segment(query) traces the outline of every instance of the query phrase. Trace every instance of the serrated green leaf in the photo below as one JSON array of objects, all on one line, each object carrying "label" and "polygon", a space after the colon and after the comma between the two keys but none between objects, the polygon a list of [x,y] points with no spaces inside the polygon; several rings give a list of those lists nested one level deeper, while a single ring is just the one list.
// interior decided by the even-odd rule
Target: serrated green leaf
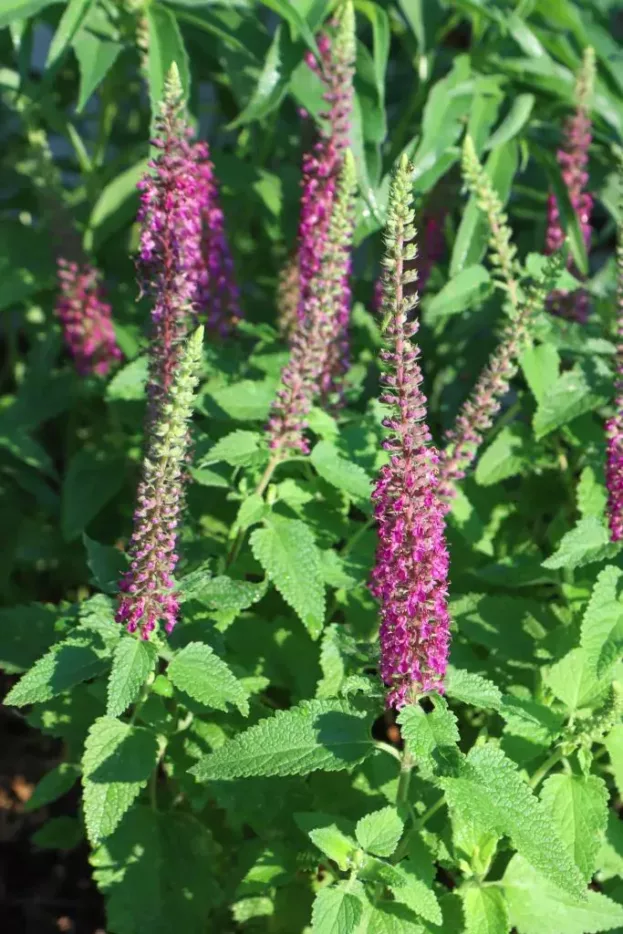
[{"label": "serrated green leaf", "polygon": [[487,679],[475,673],[449,666],[446,678],[446,692],[448,696],[467,704],[482,708],[499,709],[502,702],[502,697],[501,693],[495,684]]},{"label": "serrated green leaf", "polygon": [[369,504],[372,487],[370,479],[364,469],[359,465],[341,456],[336,447],[328,441],[319,441],[312,450],[310,458],[318,474],[327,482],[346,493],[355,500],[365,504]]},{"label": "serrated green leaf", "polygon": [[555,385],[559,377],[560,357],[556,349],[551,344],[542,344],[527,348],[523,353],[520,359],[520,365],[535,400],[540,404],[547,394]]},{"label": "serrated green leaf", "polygon": [[232,673],[230,669],[213,651],[208,645],[192,641],[173,657],[167,670],[168,677],[177,688],[187,693],[195,700],[209,707],[225,711],[228,704],[235,704],[243,715],[249,715],[248,693],[240,682]]},{"label": "serrated green leaf", "polygon": [[217,441],[200,462],[199,468],[223,461],[233,466],[248,466],[258,461],[258,454],[261,458],[261,437],[258,433],[244,430],[236,430]]},{"label": "serrated green leaf", "polygon": [[209,831],[194,816],[179,810],[157,812],[150,808],[139,806],[131,810],[114,833],[91,854],[95,880],[107,901],[107,929],[123,934],[170,934],[174,929],[189,934],[205,934],[212,926],[209,918],[219,896],[214,881],[214,851]]},{"label": "serrated green leaf", "polygon": [[343,872],[352,867],[352,858],[357,849],[355,841],[342,832],[336,825],[318,827],[309,831],[309,836],[313,843],[326,855],[337,864]]},{"label": "serrated green leaf", "polygon": [[442,923],[442,915],[440,906],[432,887],[432,881],[425,881],[417,871],[413,859],[395,866],[384,863],[380,860],[375,860],[372,875],[390,887],[396,901],[410,909],[426,920],[436,925]]},{"label": "serrated green leaf", "polygon": [[37,784],[30,798],[25,803],[23,808],[27,811],[32,811],[37,809],[57,800],[69,791],[80,777],[80,767],[71,763],[63,762],[45,775]]},{"label": "serrated green leaf", "polygon": [[518,772],[514,763],[495,745],[489,744],[473,747],[462,764],[460,778],[445,777],[440,780],[445,789],[450,808],[464,811],[483,830],[509,837],[514,846],[537,870],[577,898],[584,890],[582,877],[567,851],[550,814],[546,811]]},{"label": "serrated green leaf", "polygon": [[312,532],[304,522],[273,515],[267,527],[253,532],[250,539],[251,548],[255,557],[264,569],[267,575],[288,605],[292,607],[306,627],[311,637],[315,639],[320,635],[324,623],[325,607],[324,582],[320,557]]},{"label": "serrated green leaf", "polygon": [[107,716],[116,717],[123,713],[130,705],[136,701],[148,677],[154,669],[157,658],[157,653],[155,645],[142,639],[124,635],[117,644],[113,658],[113,662],[107,689]]},{"label": "serrated green leaf", "polygon": [[465,934],[508,934],[510,927],[508,910],[503,893],[497,888],[481,888],[477,886],[470,886],[461,892],[465,919]]},{"label": "serrated green leaf", "polygon": [[620,544],[611,542],[607,527],[595,517],[589,517],[579,521],[574,528],[565,534],[561,540],[557,550],[552,556],[544,561],[542,566],[549,569],[570,568],[582,567],[596,561],[604,561],[612,558],[620,552]]},{"label": "serrated green leaf", "polygon": [[457,746],[459,739],[456,717],[447,707],[446,703],[440,698],[435,698],[433,710],[427,713],[418,705],[408,705],[400,711],[397,720],[401,727],[402,736],[408,750],[415,758],[418,765],[429,771],[435,771],[436,767],[443,767],[443,760],[449,753],[452,757],[458,751]]},{"label": "serrated green leaf", "polygon": [[586,705],[603,691],[607,684],[598,679],[585,651],[581,648],[576,648],[567,653],[564,657],[543,674],[543,679],[548,688],[573,711]]},{"label": "serrated green leaf", "polygon": [[478,462],[475,473],[476,482],[482,486],[490,486],[523,472],[529,461],[525,452],[526,444],[525,432],[522,426],[509,426],[502,429],[492,442],[485,450]]},{"label": "serrated green leaf", "polygon": [[419,921],[416,914],[405,905],[390,901],[378,900],[374,906],[368,905],[364,912],[360,926],[357,930],[357,934],[421,934],[424,930]]},{"label": "serrated green leaf", "polygon": [[346,701],[340,700],[313,700],[286,711],[280,711],[240,734],[206,757],[191,771],[200,781],[252,776],[301,775],[317,770],[334,771],[350,768],[362,761],[372,752],[374,745],[369,730],[369,718]]},{"label": "serrated green leaf", "polygon": [[259,601],[266,592],[266,584],[233,579],[223,575],[211,578],[205,569],[199,569],[185,576],[180,583],[179,592],[182,601],[195,600],[213,609],[226,612],[238,613]]},{"label": "serrated green leaf", "polygon": [[95,844],[112,834],[147,782],[158,760],[158,744],[154,734],[145,729],[127,724],[106,715],[95,721],[88,734],[82,761],[85,823],[89,840]]},{"label": "serrated green leaf", "polygon": [[582,518],[594,517],[601,521],[604,519],[607,502],[607,492],[603,477],[598,475],[594,467],[589,465],[582,470],[577,487],[577,498],[578,510]]},{"label": "serrated green leaf", "polygon": [[145,396],[145,386],[148,374],[148,360],[146,356],[142,356],[133,360],[121,368],[114,376],[106,388],[106,399],[113,401],[128,401],[143,400]]},{"label": "serrated green leaf", "polygon": [[317,893],[312,910],[312,934],[354,934],[363,914],[363,886],[359,882],[354,881],[323,888]]},{"label": "serrated green leaf", "polygon": [[607,668],[620,656],[623,646],[623,571],[613,566],[607,566],[598,576],[587,608],[582,620],[580,642],[585,652],[589,665],[593,666],[597,677],[602,677]]},{"label": "serrated green leaf", "polygon": [[387,857],[391,856],[398,844],[403,833],[404,823],[394,807],[388,806],[365,816],[359,820],[356,826],[356,834],[357,840],[362,848],[376,856]]},{"label": "serrated green leaf", "polygon": [[545,879],[521,856],[515,855],[509,864],[502,880],[507,901],[511,923],[517,928],[518,934],[544,934],[543,919],[547,919],[547,934],[594,934],[619,928],[623,923],[623,908],[602,894],[590,890],[574,897]]},{"label": "serrated green leaf", "polygon": [[[208,404],[206,408],[209,413],[217,415],[224,413],[230,418],[241,421],[265,421],[274,397],[276,382],[273,378],[262,381],[244,380],[237,383],[214,390],[208,393]],[[216,405],[216,411],[212,412],[209,403],[210,398]]]},{"label": "serrated green leaf", "polygon": [[448,317],[465,312],[473,306],[482,302],[490,295],[493,287],[489,273],[482,265],[476,264],[462,269],[446,283],[439,293],[434,296],[427,305],[426,318],[431,324]]},{"label": "serrated green leaf", "polygon": [[105,653],[89,636],[79,637],[74,636],[52,647],[13,687],[4,700],[5,704],[20,706],[47,701],[80,683],[90,679],[100,673],[105,667]]},{"label": "serrated green leaf", "polygon": [[539,440],[558,428],[569,423],[584,413],[592,411],[607,402],[607,398],[591,387],[583,370],[577,366],[573,369],[563,372],[552,386],[550,385],[537,407],[533,422],[535,437]]},{"label": "serrated green leaf", "polygon": [[323,674],[321,679],[318,683],[315,696],[320,699],[337,696],[345,676],[345,668],[338,640],[338,628],[336,624],[332,624],[326,628],[322,637],[320,651],[320,666]]},{"label": "serrated green leaf", "polygon": [[561,773],[549,776],[543,785],[540,797],[544,805],[554,817],[560,835],[587,883],[589,882],[596,868],[596,860],[605,832],[608,816],[608,792],[605,782],[596,775],[587,776]]}]

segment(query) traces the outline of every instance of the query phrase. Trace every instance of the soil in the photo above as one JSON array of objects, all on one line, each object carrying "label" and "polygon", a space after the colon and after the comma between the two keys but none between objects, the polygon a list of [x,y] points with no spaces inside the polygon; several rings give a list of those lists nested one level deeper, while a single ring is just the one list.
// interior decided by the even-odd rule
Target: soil
[{"label": "soil", "polygon": [[[31,813],[24,808],[38,781],[62,760],[62,744],[30,728],[18,711],[0,706],[0,913],[2,934],[105,934],[105,918],[102,900],[90,877],[87,847],[84,843],[70,850],[43,849],[32,842],[32,835],[52,817],[76,817],[80,794],[77,787],[54,803]],[[9,680],[0,677],[0,696],[5,696]]]}]

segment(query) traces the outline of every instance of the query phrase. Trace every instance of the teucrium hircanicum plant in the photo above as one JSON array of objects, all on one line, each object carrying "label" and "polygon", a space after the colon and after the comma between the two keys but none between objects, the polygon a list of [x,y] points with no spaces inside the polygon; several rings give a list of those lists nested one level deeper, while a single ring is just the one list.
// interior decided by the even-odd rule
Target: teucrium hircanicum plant
[{"label": "teucrium hircanicum plant", "polygon": [[[544,4],[411,4],[397,0],[215,4],[76,2],[46,5],[14,1],[0,6],[2,171],[0,175],[0,513],[6,541],[0,573],[0,662],[6,687],[3,774],[14,850],[8,925],[17,930],[56,928],[59,903],[73,928],[132,934],[592,934],[623,929],[623,849],[618,817],[623,790],[622,657],[623,575],[617,521],[621,272],[614,260],[617,87],[617,24],[604,4]],[[584,323],[550,313],[562,292],[573,300],[580,285],[595,311]],[[567,113],[570,117],[557,169],[553,146]],[[59,297],[58,256],[68,259],[65,294]],[[591,269],[583,274],[593,197]],[[367,306],[382,267],[374,314]],[[39,37],[54,32],[42,62]],[[82,888],[89,872],[102,897]]]}]

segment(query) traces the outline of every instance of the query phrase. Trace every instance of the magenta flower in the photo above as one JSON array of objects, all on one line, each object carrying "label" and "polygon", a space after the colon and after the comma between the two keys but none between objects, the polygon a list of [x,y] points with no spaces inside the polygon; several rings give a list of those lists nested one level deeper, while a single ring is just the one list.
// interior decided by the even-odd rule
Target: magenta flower
[{"label": "magenta flower", "polygon": [[430,444],[431,436],[426,423],[426,399],[421,390],[422,375],[418,362],[419,348],[411,342],[420,324],[407,320],[418,299],[416,294],[405,295],[405,287],[416,280],[417,274],[412,264],[416,257],[411,167],[404,156],[393,181],[388,210],[383,305],[386,348],[381,355],[383,366],[381,401],[391,408],[383,424],[391,432],[384,445],[390,456],[388,464],[382,467],[373,494],[378,530],[378,546],[370,588],[380,603],[381,678],[388,687],[387,705],[399,708],[415,701],[421,692],[442,691],[449,649],[449,615],[447,605],[447,584],[449,560],[445,542],[444,510],[437,493],[439,454]]},{"label": "magenta flower", "polygon": [[179,357],[168,392],[151,424],[137,497],[132,538],[128,547],[131,563],[120,583],[121,596],[115,620],[125,624],[131,633],[139,629],[146,640],[161,620],[169,633],[178,619],[179,603],[174,588],[173,574],[178,561],[177,532],[182,510],[185,461],[189,440],[188,423],[191,416],[202,353],[203,328],[199,328],[191,337]]},{"label": "magenta flower", "polygon": [[[354,12],[352,3],[348,1],[343,7],[338,19],[333,22],[333,34],[323,33],[318,40],[320,55],[319,63],[309,54],[307,61],[311,68],[320,74],[325,88],[324,99],[327,105],[320,137],[312,151],[304,156],[300,220],[298,235],[299,292],[298,317],[301,322],[310,314],[310,307],[313,303],[314,280],[323,274],[322,261],[335,202],[338,178],[349,143],[353,98],[353,84],[355,49]],[[343,276],[342,286],[335,297],[334,336],[331,341],[331,352],[327,357],[320,377],[323,396],[328,396],[340,390],[341,380],[348,367],[348,329],[351,299],[348,281],[350,266],[349,262]]]},{"label": "magenta flower", "polygon": [[[575,89],[576,113],[566,122],[563,147],[557,153],[557,159],[562,171],[562,177],[568,192],[571,204],[577,216],[587,250],[590,246],[591,234],[591,216],[593,201],[592,195],[585,190],[589,180],[587,169],[589,148],[591,143],[591,120],[589,110],[590,98],[594,81],[594,51],[589,47],[585,53],[582,67],[579,73]],[[572,292],[558,290],[552,295],[550,307],[554,314],[584,323],[588,315],[588,295],[584,289]],[[551,253],[560,249],[565,241],[566,235],[562,227],[560,213],[555,196],[551,192],[548,198],[548,223],[546,237],[546,252]],[[581,275],[569,256],[568,267],[577,276]]]},{"label": "magenta flower", "polygon": [[310,281],[308,308],[305,318],[296,322],[291,335],[289,359],[281,374],[281,385],[272,406],[267,429],[270,449],[280,458],[290,452],[308,453],[309,445],[304,435],[307,424],[307,416],[314,401],[322,392],[329,353],[342,353],[342,345],[337,341],[336,297],[341,295],[348,268],[350,245],[352,235],[356,173],[353,159],[348,152],[344,162],[335,203],[320,259],[322,263],[322,276],[318,275]]},{"label": "magenta flower", "polygon": [[60,290],[57,300],[55,312],[60,321],[67,346],[73,358],[78,372],[82,375],[94,374],[105,375],[122,355],[117,343],[113,327],[111,306],[104,300],[98,270],[86,262],[81,265],[59,258],[58,265],[58,278]]},{"label": "magenta flower", "polygon": [[219,194],[208,146],[205,142],[195,143],[194,152],[199,174],[202,230],[200,267],[198,271],[197,311],[201,320],[205,320],[208,329],[222,336],[227,336],[240,318],[239,292],[235,279],[233,261],[224,226],[224,215],[219,203]]},{"label": "magenta flower", "polygon": [[192,132],[184,116],[181,90],[177,71],[173,69],[168,79],[160,115],[156,119],[156,138],[151,142],[159,154],[150,163],[151,172],[140,181],[141,201],[138,218],[141,225],[140,262],[144,288],[153,297],[149,392],[153,404],[162,396],[166,397],[172,384],[181,342],[187,334],[191,314],[195,311],[202,267],[202,210],[206,202],[205,188],[199,159],[204,153],[190,142]]}]

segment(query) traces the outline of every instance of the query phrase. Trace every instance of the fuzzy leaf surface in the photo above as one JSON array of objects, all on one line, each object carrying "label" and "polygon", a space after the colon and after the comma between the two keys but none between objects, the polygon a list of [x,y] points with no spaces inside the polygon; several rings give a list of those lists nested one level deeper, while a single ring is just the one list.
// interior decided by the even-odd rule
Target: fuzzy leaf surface
[{"label": "fuzzy leaf surface", "polygon": [[587,883],[589,882],[596,868],[596,861],[606,828],[608,819],[608,793],[606,783],[596,775],[589,776],[559,773],[548,777],[543,786],[540,797],[544,805],[554,817],[560,835]]},{"label": "fuzzy leaf surface", "polygon": [[218,657],[209,646],[198,642],[191,642],[175,655],[168,668],[168,677],[177,688],[187,693],[195,700],[209,707],[225,711],[228,704],[235,704],[243,715],[248,715],[248,693],[240,682],[233,674],[227,664]]},{"label": "fuzzy leaf surface", "polygon": [[136,701],[147,678],[153,670],[156,664],[157,654],[154,644],[141,639],[125,635],[120,640],[115,649],[112,667],[108,682],[107,707],[107,714],[112,717],[120,716],[130,705]]}]

